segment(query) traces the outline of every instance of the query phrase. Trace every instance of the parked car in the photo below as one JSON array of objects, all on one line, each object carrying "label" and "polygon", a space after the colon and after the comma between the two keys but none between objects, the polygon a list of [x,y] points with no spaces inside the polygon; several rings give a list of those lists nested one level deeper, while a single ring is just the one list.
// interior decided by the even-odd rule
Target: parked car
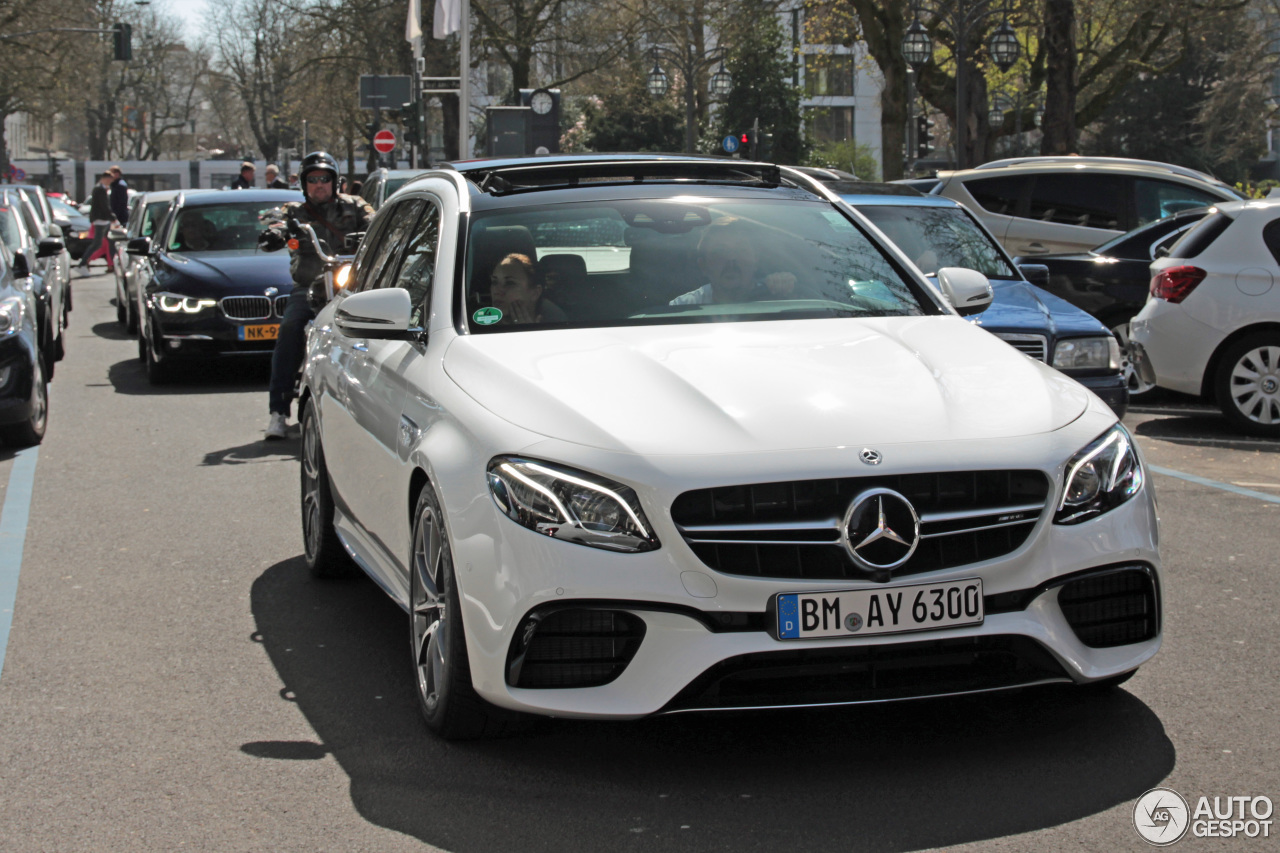
[{"label": "parked car", "polygon": [[1280,436],[1280,264],[1280,200],[1221,203],[1174,244],[1167,255],[1151,263],[1150,296],[1131,324],[1136,364],[1146,380],[1168,389],[1215,400],[1229,421],[1248,432],[1273,437]]},{"label": "parked car", "polygon": [[418,169],[405,170],[380,168],[370,173],[363,183],[360,195],[376,210],[393,194],[415,177],[422,174],[422,170]]},{"label": "parked car", "polygon": [[89,236],[91,221],[75,207],[62,199],[50,197],[49,202],[55,222],[62,230],[64,241],[71,259],[78,260],[91,241]]},{"label": "parked car", "polygon": [[48,413],[46,359],[41,349],[42,329],[38,309],[39,301],[31,282],[29,262],[22,248],[15,251],[13,247],[23,245],[23,225],[10,199],[0,197],[0,440],[10,447],[24,447],[39,444],[45,435]]},{"label": "parked car", "polygon": [[858,184],[836,184],[832,186],[845,201],[868,218],[900,248],[926,276],[935,277],[942,267],[960,267],[980,272],[990,280],[995,297],[986,311],[970,320],[1031,357],[1054,366],[1100,396],[1121,418],[1126,412],[1129,395],[1121,368],[1119,343],[1101,323],[1087,313],[1029,282],[1028,273],[1044,282],[1045,268],[1037,265],[1020,266],[1011,259],[974,216],[957,202],[936,196],[927,196],[900,185]]},{"label": "parked car", "polygon": [[444,737],[474,737],[503,728],[510,712],[618,719],[679,712],[846,704],[993,690],[1052,682],[1114,686],[1156,653],[1161,641],[1156,517],[1143,463],[1115,413],[1084,387],[963,320],[988,306],[992,288],[981,272],[947,267],[929,280],[869,222],[816,180],[770,164],[635,155],[468,161],[428,173],[403,188],[378,213],[355,259],[351,283],[320,312],[310,333],[300,401],[304,554],[312,573],[326,577],[359,565],[408,613],[417,696],[428,727]]},{"label": "parked car", "polygon": [[[1194,208],[1151,222],[1086,252],[1031,256],[1030,261],[1048,267],[1049,277],[1045,289],[1095,316],[1116,335],[1121,349],[1122,368],[1131,399],[1150,392],[1156,386],[1143,380],[1134,367],[1130,351],[1130,321],[1145,303],[1149,291],[1151,263],[1208,213],[1209,208]],[[1015,262],[1022,263],[1029,259],[1015,258]]]},{"label": "parked car", "polygon": [[938,173],[943,183],[935,192],[969,206],[1012,256],[1026,256],[1085,251],[1138,227],[1180,211],[1242,198],[1234,189],[1208,175],[1172,165],[1107,157],[1046,157],[996,161],[975,169]]},{"label": "parked car", "polygon": [[890,182],[891,184],[907,186],[924,194],[930,194],[941,185],[942,181],[936,177],[930,178],[910,178],[894,180]]},{"label": "parked car", "polygon": [[46,379],[53,379],[56,362],[65,356],[65,331],[68,314],[68,288],[61,275],[61,259],[66,255],[64,246],[60,239],[42,236],[45,231],[38,219],[29,196],[21,189],[2,188],[0,192],[0,205],[10,209],[18,226],[6,229],[3,237],[11,253],[20,253],[29,272],[27,285],[36,297],[36,320],[40,335],[40,350],[44,359],[43,370]]},{"label": "parked car", "polygon": [[233,192],[196,191],[177,195],[153,237],[139,236],[128,242],[128,253],[147,258],[154,271],[139,285],[138,338],[139,356],[151,384],[170,381],[178,364],[221,358],[270,354],[292,285],[288,253],[264,253],[257,248],[257,237],[265,226],[261,219],[287,202],[302,200],[299,191],[252,189]]},{"label": "parked car", "polygon": [[139,312],[139,284],[149,280],[153,272],[152,256],[148,254],[130,254],[127,249],[130,240],[140,237],[152,237],[175,199],[181,195],[192,195],[203,192],[199,190],[141,192],[131,202],[129,224],[120,237],[112,236],[112,250],[115,254],[116,317],[131,335],[137,332]]}]

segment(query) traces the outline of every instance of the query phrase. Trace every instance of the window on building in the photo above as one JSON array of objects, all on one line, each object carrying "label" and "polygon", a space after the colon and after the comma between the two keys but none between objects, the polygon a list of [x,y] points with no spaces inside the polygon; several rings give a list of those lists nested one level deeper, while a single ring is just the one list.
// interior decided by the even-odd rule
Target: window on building
[{"label": "window on building", "polygon": [[834,142],[842,142],[854,139],[854,107],[822,107],[805,109],[806,137],[810,143],[819,144]]},{"label": "window on building", "polygon": [[855,70],[853,61],[854,57],[850,54],[806,54],[804,58],[805,66],[805,93],[807,97],[830,96],[853,96],[855,92],[854,78]]}]

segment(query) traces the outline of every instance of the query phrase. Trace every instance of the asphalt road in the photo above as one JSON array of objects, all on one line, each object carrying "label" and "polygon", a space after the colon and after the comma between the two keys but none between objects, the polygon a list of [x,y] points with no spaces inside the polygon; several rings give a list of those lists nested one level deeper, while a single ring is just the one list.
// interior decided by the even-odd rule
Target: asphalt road
[{"label": "asphalt road", "polygon": [[[1101,696],[1065,689],[819,712],[664,718],[626,724],[551,722],[522,737],[461,746],[434,741],[420,723],[411,685],[406,617],[368,581],[312,582],[300,559],[297,440],[264,444],[267,368],[262,362],[198,371],[169,388],[151,389],[140,371],[134,343],[115,322],[110,278],[77,279],[68,351],[52,385],[50,432],[39,450],[12,626],[0,681],[0,851],[285,851],[908,850],[948,846],[987,850],[1144,850],[1130,820],[1136,797],[1164,784],[1189,797],[1263,794],[1280,801],[1279,505],[1255,495],[1280,496],[1280,443],[1239,439],[1211,409],[1177,404],[1136,411],[1128,417],[1150,464],[1255,493],[1243,494],[1168,474],[1153,475],[1162,517],[1166,629],[1163,651],[1123,688]],[[1187,839],[1177,849],[1275,850],[1277,841]],[[31,457],[0,448],[0,489]]]}]

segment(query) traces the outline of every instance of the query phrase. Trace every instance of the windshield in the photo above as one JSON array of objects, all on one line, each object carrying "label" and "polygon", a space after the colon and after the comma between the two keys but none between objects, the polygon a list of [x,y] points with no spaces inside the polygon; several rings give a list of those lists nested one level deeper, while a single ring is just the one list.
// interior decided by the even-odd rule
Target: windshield
[{"label": "windshield", "polygon": [[72,217],[80,218],[81,215],[78,209],[56,198],[50,198],[49,201],[52,209],[55,216]]},{"label": "windshield", "polygon": [[267,226],[263,219],[277,209],[276,205],[260,202],[242,202],[213,206],[199,206],[182,210],[176,225],[171,232],[167,249],[178,251],[227,251],[256,249],[258,235]]},{"label": "windshield", "polygon": [[856,208],[881,229],[926,275],[935,275],[940,268],[959,267],[974,270],[996,279],[1021,279],[1004,259],[992,239],[977,226],[961,208],[920,206],[860,205]]},{"label": "windshield", "polygon": [[812,317],[911,316],[941,312],[849,219],[825,203],[681,198],[567,204],[476,215],[471,225],[466,271],[467,315],[472,331],[497,331],[555,325],[596,326],[767,320]]}]

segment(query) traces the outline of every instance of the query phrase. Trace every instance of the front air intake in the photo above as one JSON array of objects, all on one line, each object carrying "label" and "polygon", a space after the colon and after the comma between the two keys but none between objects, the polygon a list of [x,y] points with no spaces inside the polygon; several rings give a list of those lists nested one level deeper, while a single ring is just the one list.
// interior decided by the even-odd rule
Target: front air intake
[{"label": "front air intake", "polygon": [[1105,648],[1132,644],[1153,639],[1158,631],[1158,606],[1155,582],[1150,570],[1142,565],[1114,569],[1073,580],[1063,585],[1058,596],[1058,603],[1067,621],[1082,643],[1092,648]]},{"label": "front air intake", "polygon": [[511,686],[525,688],[576,688],[600,686],[614,681],[632,660],[645,634],[645,622],[640,618],[626,611],[583,608],[571,608],[530,613],[525,619],[516,634],[508,657],[507,681]]}]

